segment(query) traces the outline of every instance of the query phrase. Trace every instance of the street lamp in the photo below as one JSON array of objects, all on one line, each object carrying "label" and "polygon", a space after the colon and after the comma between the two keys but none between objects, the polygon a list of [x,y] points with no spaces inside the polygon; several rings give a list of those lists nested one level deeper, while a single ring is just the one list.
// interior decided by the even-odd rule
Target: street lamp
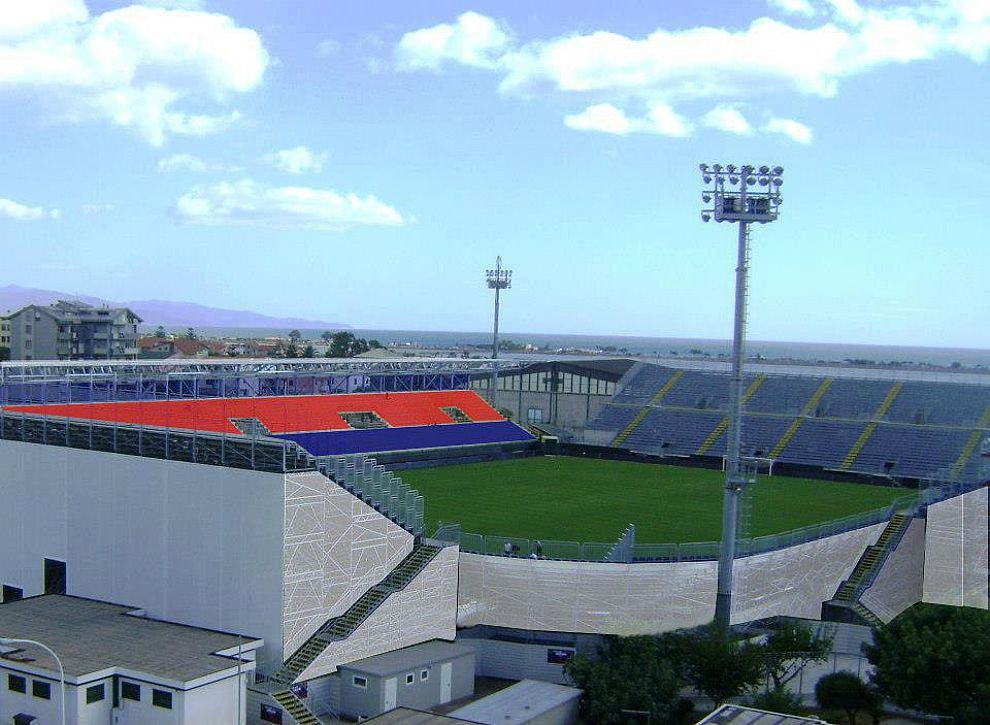
[{"label": "street lamp", "polygon": [[503,268],[501,257],[497,256],[496,268],[486,270],[486,279],[487,287],[494,290],[494,324],[492,350],[493,365],[489,387],[489,397],[492,407],[496,407],[495,402],[497,379],[497,367],[494,362],[498,355],[499,304],[501,290],[510,288],[512,281],[512,271]]},{"label": "street lamp", "polygon": [[715,617],[715,622],[723,632],[728,632],[731,612],[732,571],[735,554],[739,497],[744,486],[755,481],[753,469],[743,465],[740,451],[744,396],[743,375],[748,288],[749,244],[749,224],[754,223],[766,224],[777,219],[781,201],[782,167],[744,165],[740,167],[701,164],[700,169],[705,187],[701,198],[707,206],[701,212],[702,220],[735,223],[739,224],[737,257],[732,368],[729,405],[729,422],[726,457],[726,476],[723,503],[722,536],[720,545]]},{"label": "street lamp", "polygon": [[61,691],[61,721],[62,725],[66,725],[66,718],[65,707],[66,693],[64,669],[61,661],[54,651],[47,646],[37,641],[28,639],[6,638],[0,638],[0,645],[7,646],[25,644],[33,645],[42,649],[49,653],[57,663],[60,675]]}]

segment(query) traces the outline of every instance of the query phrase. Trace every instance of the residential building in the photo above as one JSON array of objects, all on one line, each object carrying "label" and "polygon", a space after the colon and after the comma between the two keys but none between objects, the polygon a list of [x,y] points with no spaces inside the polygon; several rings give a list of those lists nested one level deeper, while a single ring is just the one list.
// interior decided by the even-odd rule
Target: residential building
[{"label": "residential building", "polygon": [[5,317],[0,317],[0,347],[9,348],[10,346],[10,320]]},{"label": "residential building", "polygon": [[137,342],[137,324],[143,320],[128,308],[95,307],[81,302],[59,301],[49,306],[29,305],[9,315],[11,360],[20,360],[136,359],[138,353]]},{"label": "residential building", "polygon": [[112,722],[118,725],[209,725],[246,722],[246,690],[255,670],[254,652],[264,644],[260,639],[148,619],[140,609],[64,595],[45,595],[0,604],[0,639],[10,642],[0,647],[0,722],[51,723],[61,722],[62,682],[57,663],[48,652],[34,644],[15,640],[32,640],[48,647],[58,656],[64,670],[65,722],[86,725]]}]

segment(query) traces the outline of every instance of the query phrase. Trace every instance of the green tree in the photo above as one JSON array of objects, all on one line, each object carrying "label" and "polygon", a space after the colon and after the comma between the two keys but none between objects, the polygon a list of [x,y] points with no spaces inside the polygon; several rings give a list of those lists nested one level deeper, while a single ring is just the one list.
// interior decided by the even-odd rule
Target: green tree
[{"label": "green tree", "polygon": [[311,344],[307,344],[303,350],[302,357],[307,358],[311,358],[315,357],[315,347]]},{"label": "green tree", "polygon": [[194,340],[198,339],[198,336],[196,332],[193,327],[188,327],[184,335],[185,339]]},{"label": "green tree", "polygon": [[767,638],[763,646],[764,662],[766,672],[772,680],[774,690],[780,690],[801,672],[806,665],[813,662],[824,662],[830,654],[834,638],[834,629],[828,628],[815,629],[805,622],[800,620],[784,619]]},{"label": "green tree", "polygon": [[751,698],[750,703],[752,707],[777,713],[803,715],[805,710],[801,696],[782,687],[780,688],[773,688],[757,694]]},{"label": "green tree", "polygon": [[974,608],[923,604],[917,604],[875,631],[873,645],[864,645],[863,651],[874,668],[873,682],[883,696],[898,706],[921,711],[934,715],[952,715],[957,723],[985,723],[990,712],[990,612]]},{"label": "green tree", "polygon": [[759,685],[764,677],[763,646],[735,639],[726,635],[714,624],[691,633],[680,636],[681,656],[686,678],[695,688],[713,701],[717,707],[733,697],[739,696]]},{"label": "green tree", "polygon": [[343,331],[332,334],[326,356],[332,358],[340,358],[349,357],[350,348],[355,336],[351,332]]},{"label": "green tree", "polygon": [[565,665],[565,671],[574,683],[584,691],[581,703],[582,717],[585,722],[612,725],[626,722],[628,717],[622,714],[623,710],[648,711],[653,723],[677,722],[692,706],[680,697],[680,691],[684,683],[678,672],[672,638],[668,636],[605,637],[594,659],[579,654]]},{"label": "green tree", "polygon": [[381,349],[385,346],[381,344],[381,342],[376,339],[372,339],[367,342],[370,349]]},{"label": "green tree", "polygon": [[167,333],[165,329],[161,324],[156,329],[154,333],[154,337],[159,338],[163,338],[167,336]]},{"label": "green tree", "polygon": [[335,333],[331,331],[324,331],[321,335],[321,339],[326,343],[330,343]]},{"label": "green tree", "polygon": [[299,352],[297,347],[295,341],[290,341],[289,345],[285,348],[285,358],[295,358],[299,357]]},{"label": "green tree", "polygon": [[291,342],[296,342],[296,343],[300,340],[302,336],[301,332],[297,329],[293,329],[287,334]]},{"label": "green tree", "polygon": [[366,340],[362,338],[354,338],[351,343],[349,350],[349,358],[369,351],[369,346]]},{"label": "green tree", "polygon": [[845,711],[849,725],[855,725],[856,714],[862,710],[870,710],[876,708],[881,698],[877,692],[853,673],[845,671],[841,671],[825,675],[815,685],[815,697],[820,707],[824,709]]}]

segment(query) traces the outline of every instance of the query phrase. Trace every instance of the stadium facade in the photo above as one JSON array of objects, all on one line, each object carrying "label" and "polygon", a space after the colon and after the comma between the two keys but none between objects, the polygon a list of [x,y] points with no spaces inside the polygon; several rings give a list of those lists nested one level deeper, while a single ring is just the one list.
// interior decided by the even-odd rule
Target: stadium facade
[{"label": "stadium facade", "polygon": [[[0,370],[0,458],[5,514],[0,533],[0,579],[7,599],[56,592],[143,608],[149,617],[263,638],[248,700],[248,721],[314,722],[313,711],[339,711],[340,665],[428,641],[456,639],[478,651],[478,673],[559,680],[567,653],[591,645],[597,635],[659,632],[705,624],[714,614],[717,565],[712,551],[650,549],[621,541],[601,555],[535,559],[469,549],[453,530],[425,531],[422,497],[370,457],[408,463],[491,457],[539,447],[537,440],[471,391],[473,376],[485,380],[497,366],[501,378],[535,374],[512,361],[400,360],[392,361],[301,361],[4,365]],[[837,475],[891,476],[902,469],[925,491],[912,505],[740,547],[732,619],[739,623],[781,616],[881,623],[918,600],[987,608],[987,487],[982,455],[990,428],[990,386],[972,384],[964,396],[948,382],[854,381],[817,371],[806,378],[759,373],[749,381],[747,421],[756,420],[748,454]],[[724,409],[724,375],[651,365],[611,363],[586,375],[614,386],[589,425],[559,432],[620,454],[716,461]],[[913,442],[870,455],[871,440],[889,429]]]}]

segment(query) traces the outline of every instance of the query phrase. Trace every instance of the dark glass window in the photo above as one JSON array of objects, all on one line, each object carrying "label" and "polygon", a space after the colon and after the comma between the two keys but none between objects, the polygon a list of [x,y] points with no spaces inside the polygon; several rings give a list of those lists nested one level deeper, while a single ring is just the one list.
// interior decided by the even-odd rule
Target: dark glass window
[{"label": "dark glass window", "polygon": [[139,684],[125,681],[126,682],[121,682],[121,698],[130,700],[140,701],[141,697],[141,689]]},{"label": "dark glass window", "polygon": [[2,588],[2,602],[12,602],[23,598],[23,591],[21,588],[4,584]]},{"label": "dark glass window", "polygon": [[26,693],[26,678],[18,675],[8,674],[8,689],[13,692]]},{"label": "dark glass window", "polygon": [[86,703],[90,704],[101,701],[105,699],[105,688],[104,683],[92,686],[86,688]]},{"label": "dark glass window", "polygon": [[50,683],[34,680],[32,682],[32,694],[37,698],[49,700],[51,699],[51,687]]},{"label": "dark glass window", "polygon": [[172,709],[172,693],[168,691],[156,689],[153,689],[153,697],[152,702],[154,706],[168,709]]},{"label": "dark glass window", "polygon": [[45,594],[66,594],[66,566],[65,562],[46,558],[44,561]]}]

